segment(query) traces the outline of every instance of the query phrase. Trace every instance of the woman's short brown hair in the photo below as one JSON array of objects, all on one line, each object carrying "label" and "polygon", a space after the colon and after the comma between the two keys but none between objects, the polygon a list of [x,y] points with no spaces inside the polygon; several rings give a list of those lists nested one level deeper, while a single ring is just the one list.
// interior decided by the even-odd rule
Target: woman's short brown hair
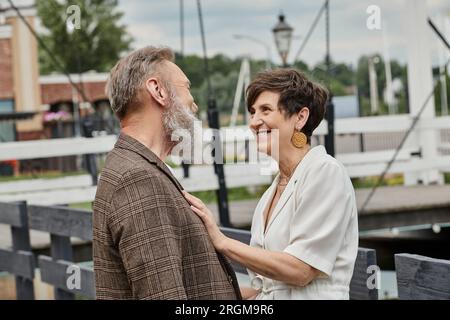
[{"label": "woman's short brown hair", "polygon": [[305,125],[301,131],[308,137],[308,143],[310,143],[310,138],[312,134],[324,117],[328,95],[328,90],[320,84],[312,82],[302,73],[294,69],[279,69],[275,70],[268,70],[257,74],[255,78],[248,87],[246,91],[248,110],[253,105],[260,94],[265,91],[279,93],[278,109],[285,113],[286,119],[300,111],[304,106],[309,109],[309,117]]}]

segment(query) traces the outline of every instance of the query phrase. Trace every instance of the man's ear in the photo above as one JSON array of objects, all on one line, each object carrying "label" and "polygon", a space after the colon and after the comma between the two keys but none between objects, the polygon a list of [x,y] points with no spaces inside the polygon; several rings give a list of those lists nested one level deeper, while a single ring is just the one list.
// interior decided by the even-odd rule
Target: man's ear
[{"label": "man's ear", "polygon": [[296,124],[296,128],[303,128],[308,120],[309,118],[310,113],[308,108],[304,106],[300,110],[297,114],[296,116],[297,118]]},{"label": "man's ear", "polygon": [[154,78],[149,78],[145,83],[145,90],[151,95],[153,99],[159,103],[160,105],[165,106],[168,104],[168,100],[169,96],[167,91],[158,79]]}]

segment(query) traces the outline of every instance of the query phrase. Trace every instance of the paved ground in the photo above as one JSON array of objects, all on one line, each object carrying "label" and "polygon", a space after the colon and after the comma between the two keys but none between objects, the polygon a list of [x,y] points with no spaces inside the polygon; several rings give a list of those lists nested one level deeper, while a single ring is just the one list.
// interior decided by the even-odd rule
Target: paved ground
[{"label": "paved ground", "polygon": [[[400,210],[409,209],[431,208],[435,207],[450,206],[450,185],[442,186],[425,186],[405,187],[401,186],[389,187],[380,187],[375,194],[368,206],[365,214],[373,214],[387,212],[392,212]],[[257,203],[257,199],[234,202],[230,203],[230,220],[233,225],[237,227],[250,226],[253,214]],[[48,246],[50,239],[49,234],[37,231],[31,231],[31,241],[33,247],[42,247]],[[9,247],[11,244],[11,237],[9,227],[5,225],[0,224],[0,247]],[[358,207],[360,208],[371,189],[356,189],[356,195]],[[218,221],[217,204],[210,204],[209,206]]]}]

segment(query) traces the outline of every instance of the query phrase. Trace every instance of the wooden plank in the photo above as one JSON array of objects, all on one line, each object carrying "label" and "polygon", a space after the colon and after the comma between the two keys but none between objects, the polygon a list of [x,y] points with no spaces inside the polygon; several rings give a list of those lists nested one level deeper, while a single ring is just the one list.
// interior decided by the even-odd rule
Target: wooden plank
[{"label": "wooden plank", "polygon": [[[21,202],[19,205],[19,211],[20,219],[22,222],[22,226],[19,227],[15,226],[11,226],[12,246],[14,251],[22,250],[31,253],[31,249],[30,236],[28,226],[27,206],[25,202]],[[24,277],[20,275],[16,275],[15,279],[16,291],[16,295],[18,300],[34,300],[34,292],[33,277],[30,278]],[[33,261],[33,269],[34,267],[34,259]]]},{"label": "wooden plank", "polygon": [[376,266],[376,254],[375,250],[371,249],[362,248],[358,248],[358,252],[357,257],[355,263],[354,270],[350,285],[350,300],[378,300],[378,289],[369,289],[367,282],[368,279],[372,274],[367,271],[370,266]]},{"label": "wooden plank", "polygon": [[406,254],[395,254],[395,260],[396,274],[399,299],[406,300],[450,300],[450,261],[446,260],[436,259],[418,255]]},{"label": "wooden plank", "polygon": [[56,189],[44,191],[32,192],[27,192],[16,194],[0,194],[0,201],[7,202],[18,201],[22,200],[32,205],[45,205],[49,206],[54,205],[59,205],[73,203],[77,203],[93,201],[95,197],[96,187],[92,186],[90,187],[74,188],[60,189]]},{"label": "wooden plank", "polygon": [[[372,207],[369,206],[364,213],[358,215],[358,225],[360,231],[373,230],[387,228],[410,226],[437,223],[447,223],[450,219],[450,205],[447,204],[443,205],[421,205],[420,203],[411,201],[411,204],[417,206],[412,208],[406,207],[402,208],[398,207],[397,208],[393,207],[381,208],[376,206]],[[397,205],[406,205],[404,200]]]},{"label": "wooden plank", "polygon": [[55,157],[74,155],[80,155],[92,153],[105,153],[110,151],[113,147],[117,139],[116,135],[109,135],[93,138],[87,138],[83,137],[54,139],[11,142],[5,142],[0,145],[0,161],[14,159],[18,160]]},{"label": "wooden plank", "polygon": [[[71,244],[70,237],[53,234],[50,234],[51,242],[51,253],[53,261],[62,260],[69,261],[73,261],[73,250]],[[57,287],[55,287],[54,290],[55,300],[74,300],[75,298],[74,294],[72,293]]]},{"label": "wooden plank", "polygon": [[250,231],[237,229],[221,227],[220,230],[228,237],[239,241],[244,243],[248,245],[250,244],[251,235]]},{"label": "wooden plank", "polygon": [[[397,150],[384,150],[382,151],[372,151],[360,153],[350,153],[340,154],[336,155],[336,159],[343,163],[345,166],[366,164],[373,163],[386,163],[391,160],[393,155]],[[416,148],[407,148],[401,150],[397,156],[396,161],[407,161],[411,159],[411,153],[417,152],[419,150]]]},{"label": "wooden plank", "polygon": [[[39,256],[39,265],[41,272],[41,280],[50,284],[61,290],[73,295],[78,294],[95,300],[94,272],[90,269],[80,266],[68,261],[60,260],[55,261],[51,258],[47,256]],[[80,285],[79,289],[75,287],[71,289],[68,287],[68,283],[75,284],[71,280],[74,275],[78,272],[73,270],[74,266],[79,269],[80,281]]]},{"label": "wooden plank", "polygon": [[92,180],[90,175],[84,174],[85,175],[72,176],[68,177],[45,179],[33,179],[20,181],[8,182],[4,182],[0,184],[0,194],[8,194],[30,192],[45,191],[50,190],[61,189],[76,188],[87,187],[92,186]]},{"label": "wooden plank", "polygon": [[90,211],[63,207],[47,207],[31,205],[28,208],[29,223],[30,229],[48,232],[55,235],[80,238],[84,240],[92,240],[92,214]]},{"label": "wooden plank", "polygon": [[0,249],[0,270],[9,272],[9,273],[29,279],[34,279],[34,258],[32,253],[28,251],[15,251],[8,249]]},{"label": "wooden plank", "polygon": [[[416,172],[429,170],[436,169],[441,171],[445,171],[450,169],[450,156],[440,156],[429,160],[415,159],[414,158],[409,161],[400,161],[396,162],[392,165],[388,171],[388,173],[395,173]],[[368,164],[346,165],[344,164],[348,173],[351,178],[355,177],[376,176],[380,174],[386,167],[386,163],[372,163]]]},{"label": "wooden plank", "polygon": [[24,218],[21,214],[21,207],[24,205],[20,203],[6,203],[0,202],[0,223],[5,224],[12,226],[19,227],[26,225],[26,218],[24,221],[23,217]]},{"label": "wooden plank", "polygon": [[52,234],[50,234],[51,244],[51,252],[52,258],[56,260],[60,259],[68,261],[72,261],[73,259],[73,251],[70,239],[71,238],[67,236],[63,236]]},{"label": "wooden plank", "polygon": [[[244,243],[248,245],[250,244],[251,235],[250,231],[237,229],[221,227],[221,230],[226,236]],[[237,262],[231,261],[232,266],[235,272],[246,274],[247,274],[247,269],[243,266]]]}]

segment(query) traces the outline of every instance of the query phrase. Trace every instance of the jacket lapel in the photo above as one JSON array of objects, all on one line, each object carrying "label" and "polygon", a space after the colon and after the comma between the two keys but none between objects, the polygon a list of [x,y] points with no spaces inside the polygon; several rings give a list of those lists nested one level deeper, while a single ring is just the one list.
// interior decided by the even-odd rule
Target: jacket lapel
[{"label": "jacket lapel", "polygon": [[[272,223],[282,210],[292,195],[295,189],[295,187],[302,174],[306,169],[308,167],[309,163],[313,162],[316,157],[326,154],[325,148],[321,144],[310,149],[309,151],[298,165],[293,174],[288,184],[282,194],[276,206],[275,207],[269,222],[267,226],[265,234],[267,233]],[[278,182],[279,178],[279,174],[274,181],[275,187]],[[270,197],[268,201],[269,201],[273,198]]]},{"label": "jacket lapel", "polygon": [[[269,230],[271,225],[275,219],[279,214],[282,210],[285,205],[290,198],[294,190],[295,182],[294,184],[294,179],[291,178],[288,184],[283,192],[280,197],[273,211],[265,231],[266,235]],[[273,196],[272,192],[270,199],[269,197],[269,201],[271,201]],[[278,180],[277,178],[276,181]]]}]

